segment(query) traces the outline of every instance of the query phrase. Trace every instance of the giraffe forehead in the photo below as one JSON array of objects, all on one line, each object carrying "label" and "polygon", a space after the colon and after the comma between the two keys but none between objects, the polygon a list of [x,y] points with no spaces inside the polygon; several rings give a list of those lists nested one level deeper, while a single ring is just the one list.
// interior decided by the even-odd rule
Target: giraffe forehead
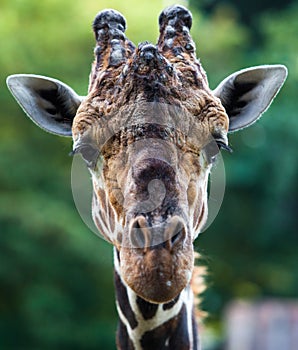
[{"label": "giraffe forehead", "polygon": [[[174,102],[161,101],[147,102],[142,96],[141,90],[133,97],[125,93],[125,86],[117,100],[109,98],[108,93],[104,102],[97,96],[91,95],[82,103],[74,120],[73,127],[73,138],[75,143],[92,143],[104,154],[115,153],[131,144],[144,139],[158,139],[171,142],[178,148],[198,154],[201,149],[216,135],[226,138],[228,126],[228,118],[224,109],[217,99],[204,92],[182,101],[171,96],[168,98]],[[140,141],[134,152],[142,147]],[[122,100],[130,100],[125,104]]]}]

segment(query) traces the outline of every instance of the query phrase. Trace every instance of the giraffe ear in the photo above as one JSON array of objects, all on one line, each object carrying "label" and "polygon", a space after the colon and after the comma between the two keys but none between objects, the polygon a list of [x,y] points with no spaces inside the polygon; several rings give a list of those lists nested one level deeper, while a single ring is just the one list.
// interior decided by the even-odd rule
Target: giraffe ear
[{"label": "giraffe ear", "polygon": [[241,129],[249,126],[255,122],[268,108],[282,86],[287,76],[287,68],[282,65],[265,65],[250,68],[239,71],[229,76],[219,84],[219,86],[213,91],[214,95],[220,99],[229,117],[229,132],[237,131]]},{"label": "giraffe ear", "polygon": [[71,136],[72,134],[71,127],[78,108],[81,104],[82,98],[75,93],[70,87],[60,81],[42,76],[25,74],[19,74],[15,75],[12,75],[7,78],[7,85],[10,91],[24,111],[30,118],[36,124],[43,129],[51,133],[62,136]]}]

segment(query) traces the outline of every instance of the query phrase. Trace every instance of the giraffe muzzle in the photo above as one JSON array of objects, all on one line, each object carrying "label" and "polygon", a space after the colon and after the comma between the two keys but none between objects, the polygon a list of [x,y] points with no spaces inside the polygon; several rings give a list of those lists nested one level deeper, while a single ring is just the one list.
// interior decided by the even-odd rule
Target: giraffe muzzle
[{"label": "giraffe muzzle", "polygon": [[192,272],[194,260],[192,239],[188,233],[184,220],[177,215],[173,215],[163,224],[151,226],[146,218],[142,216],[138,216],[132,220],[129,231],[123,235],[122,245],[119,247],[121,275],[130,288],[138,295],[145,300],[155,303],[162,303],[170,301],[178,295],[185,286],[189,283]]},{"label": "giraffe muzzle", "polygon": [[[128,247],[124,245],[119,249],[120,257],[120,267],[121,275],[129,287],[140,297],[150,302],[157,303],[164,303],[174,299],[186,286],[190,281],[193,269],[194,259],[193,246],[189,238],[182,229],[165,242],[157,245],[146,248],[140,248]],[[134,239],[137,240],[137,244],[152,239],[144,229],[138,232],[146,237]],[[173,223],[173,227],[168,227],[169,232],[163,231],[168,234],[177,227],[177,223],[174,218]]]}]

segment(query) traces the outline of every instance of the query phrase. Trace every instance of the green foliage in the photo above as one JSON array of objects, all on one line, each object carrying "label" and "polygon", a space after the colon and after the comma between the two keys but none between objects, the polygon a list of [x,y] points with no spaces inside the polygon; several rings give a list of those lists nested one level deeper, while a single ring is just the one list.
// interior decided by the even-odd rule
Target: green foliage
[{"label": "green foliage", "polygon": [[209,74],[211,81],[211,85],[213,85],[216,78],[218,83],[220,77],[216,76],[220,73],[226,74],[237,69],[243,60],[243,53],[249,39],[249,34],[246,28],[242,26],[237,22],[237,18],[234,10],[227,7],[221,7],[212,15],[207,17],[199,13],[194,13],[193,27],[192,32],[197,45],[197,54],[200,58],[204,67],[207,72],[212,71],[213,75]]},{"label": "green foliage", "polygon": [[211,13],[215,11],[220,7],[225,6],[235,9],[238,12],[239,20],[249,26],[252,31],[256,34],[261,34],[258,28],[258,23],[257,18],[261,15],[263,15],[269,12],[272,13],[277,13],[281,10],[293,3],[295,3],[295,0],[269,0],[257,1],[235,0],[190,0],[190,5],[206,13]]},{"label": "green foliage", "polygon": [[[157,16],[164,4],[157,0],[140,4],[135,0],[122,2],[118,0],[78,2],[51,0],[22,0],[8,1],[2,0],[0,13],[1,71],[0,101],[1,105],[0,184],[0,349],[115,349],[114,338],[116,326],[116,312],[114,308],[111,247],[91,233],[80,220],[73,203],[70,187],[70,174],[71,160],[67,155],[71,148],[71,141],[43,133],[26,118],[9,94],[3,82],[7,75],[21,72],[48,75],[65,81],[82,94],[86,92],[94,42],[91,26],[92,21],[97,12],[106,7],[116,8],[126,16],[128,24],[128,35],[136,43],[147,39],[155,42],[158,34]],[[295,297],[298,288],[296,216],[297,206],[297,107],[298,65],[297,56],[298,8],[297,1],[290,7],[285,7],[276,15],[266,14],[255,19],[263,38],[262,45],[252,47],[253,32],[241,23],[233,7],[222,6],[208,15],[195,11],[192,33],[197,43],[197,53],[209,75],[212,88],[229,73],[247,66],[268,63],[282,63],[288,66],[290,77],[273,105],[260,121],[251,128],[229,136],[234,154],[224,156],[227,179],[226,196],[220,212],[213,225],[196,242],[198,249],[205,254],[212,284],[206,293],[204,306],[215,319],[229,300],[236,297],[258,298],[268,296]]]}]

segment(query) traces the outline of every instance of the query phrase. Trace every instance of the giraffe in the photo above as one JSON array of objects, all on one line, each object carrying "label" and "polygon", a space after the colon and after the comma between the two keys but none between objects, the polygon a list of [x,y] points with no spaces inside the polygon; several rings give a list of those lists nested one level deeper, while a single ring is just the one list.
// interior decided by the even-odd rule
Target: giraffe
[{"label": "giraffe", "polygon": [[110,9],[99,12],[93,23],[96,43],[87,96],[80,96],[67,85],[56,79],[28,74],[18,74],[8,77],[7,84],[11,92],[27,115],[41,128],[56,135],[73,137],[73,154],[79,153],[85,161],[91,175],[93,187],[92,213],[95,224],[104,237],[114,246],[114,272],[116,303],[119,319],[116,341],[118,350],[148,350],[152,349],[197,350],[201,348],[194,311],[195,297],[191,286],[195,271],[193,242],[201,231],[207,217],[207,183],[212,166],[220,150],[231,151],[228,141],[228,133],[250,126],[264,113],[282,86],[287,76],[287,69],[282,65],[267,65],[249,68],[233,73],[221,82],[215,90],[210,89],[205,72],[196,56],[195,45],[190,34],[192,15],[184,6],[176,5],[164,9],[159,17],[160,34],[156,45],[146,42],[136,46],[125,36],[126,22],[120,12]]}]

